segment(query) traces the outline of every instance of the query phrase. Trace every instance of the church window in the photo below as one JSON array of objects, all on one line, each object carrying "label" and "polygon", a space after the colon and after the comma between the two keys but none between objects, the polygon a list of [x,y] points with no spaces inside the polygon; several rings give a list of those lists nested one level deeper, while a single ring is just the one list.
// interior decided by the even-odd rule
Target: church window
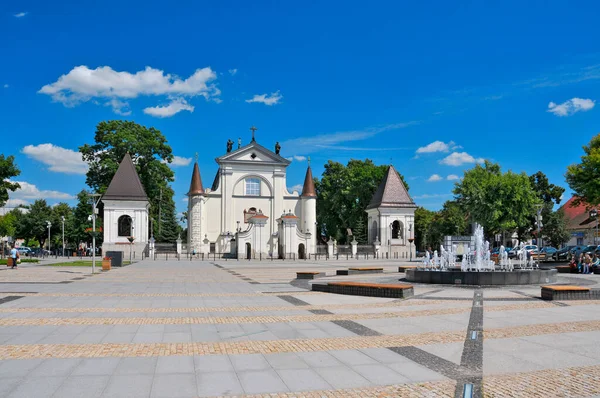
[{"label": "church window", "polygon": [[257,178],[249,178],[245,180],[245,194],[248,196],[260,196],[260,180]]},{"label": "church window", "polygon": [[128,237],[132,235],[132,221],[131,217],[127,215],[124,215],[118,218],[118,236],[124,236]]}]

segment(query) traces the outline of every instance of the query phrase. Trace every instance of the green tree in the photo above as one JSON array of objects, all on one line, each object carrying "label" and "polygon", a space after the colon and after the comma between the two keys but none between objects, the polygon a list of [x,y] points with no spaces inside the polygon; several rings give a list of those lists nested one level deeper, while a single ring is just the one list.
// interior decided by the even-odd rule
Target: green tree
[{"label": "green tree", "polygon": [[456,200],[466,214],[469,214],[471,220],[483,226],[487,236],[506,231],[513,231],[530,223],[530,217],[535,211],[535,205],[540,202],[532,187],[528,176],[524,173],[517,174],[510,171],[502,173],[499,165],[486,161],[484,165],[477,165],[473,168],[465,172],[462,181],[456,183],[453,193],[455,194]]},{"label": "green tree", "polygon": [[[16,219],[15,215],[10,212],[0,217],[0,237],[15,237],[16,229]],[[4,239],[0,244],[0,254],[2,258],[4,258],[5,250]]]},{"label": "green tree", "polygon": [[[65,229],[65,234],[70,243],[69,247],[74,249],[78,247],[80,243],[92,244],[92,236],[90,233],[93,223],[90,219],[93,209],[92,200],[88,193],[84,190],[83,190],[77,194],[77,203],[66,222]],[[103,239],[103,234],[99,234],[96,239],[96,245],[101,246]],[[96,220],[96,229],[99,230],[102,228],[102,219],[98,218]]]},{"label": "green tree", "polygon": [[423,207],[418,207],[415,211],[415,217],[414,221],[415,225],[415,232],[414,236],[415,240],[415,247],[419,250],[425,250],[429,246],[435,246],[435,237],[432,233],[432,225],[436,215],[436,212],[426,209]]},{"label": "green tree", "polygon": [[47,243],[48,233],[47,221],[52,222],[53,218],[52,209],[44,199],[37,199],[34,203],[27,207],[29,212],[23,214],[22,220],[20,222],[21,224],[17,231],[21,238],[28,239],[33,238],[37,240],[42,247]]},{"label": "green tree", "polygon": [[433,223],[434,233],[431,235],[437,236],[440,244],[443,236],[452,235],[463,235],[467,234],[469,226],[468,222],[469,218],[468,216],[459,205],[456,201],[448,201],[444,203],[442,210],[436,213]]},{"label": "green tree", "polygon": [[[363,160],[350,160],[346,166],[338,162],[328,161],[321,179],[315,179],[315,186],[318,201],[317,214],[318,229],[328,237],[331,236],[341,243],[349,244],[347,230],[359,228],[367,229],[367,216],[365,210],[370,202],[388,167],[385,165],[377,166],[370,159]],[[408,186],[401,174],[400,177],[408,190]]]},{"label": "green tree", "polygon": [[20,175],[20,171],[16,165],[14,161],[14,156],[10,156],[6,157],[2,154],[0,154],[0,207],[5,205],[9,198],[8,192],[10,191],[13,192],[21,187],[18,183],[10,181],[10,178]]},{"label": "green tree", "polygon": [[[559,186],[550,183],[546,175],[543,172],[539,171],[538,172],[529,176],[530,182],[533,189],[537,196],[539,201],[542,205],[541,210],[541,214],[543,221],[544,226],[551,215],[553,214],[553,208],[555,204],[559,204],[565,189]],[[520,239],[530,236],[534,231],[537,232],[537,227],[536,222],[537,218],[535,214],[532,214],[529,218],[529,223],[522,226],[517,229],[517,234]]]},{"label": "green tree", "polygon": [[583,202],[591,206],[596,206],[600,205],[600,134],[593,137],[588,145],[583,146],[584,153],[579,164],[573,164],[568,167],[565,177],[567,182],[574,193],[575,197],[574,205],[578,205]]},{"label": "green tree", "polygon": [[567,229],[567,223],[562,209],[550,213],[545,219],[542,230],[543,236],[547,244],[557,248],[559,248],[571,238],[571,235]]},{"label": "green tree", "polygon": [[170,243],[174,243],[180,234],[182,229],[177,220],[175,204],[173,199],[174,193],[170,187],[167,187],[163,193],[162,200],[160,204],[160,214],[159,223],[157,226],[158,231],[156,238],[159,242]]},{"label": "green tree", "polygon": [[[126,153],[131,155],[137,171],[150,203],[150,217],[158,221],[159,201],[163,206],[167,201],[167,195],[173,192],[169,187],[169,183],[174,181],[174,173],[167,164],[173,161],[172,150],[163,134],[158,130],[152,127],[148,128],[131,121],[114,120],[101,122],[97,125],[95,135],[95,143],[91,145],[86,144],[79,148],[83,158],[89,165],[89,169],[86,175],[86,184],[100,194],[105,192]],[[154,225],[155,233],[158,226]]]}]

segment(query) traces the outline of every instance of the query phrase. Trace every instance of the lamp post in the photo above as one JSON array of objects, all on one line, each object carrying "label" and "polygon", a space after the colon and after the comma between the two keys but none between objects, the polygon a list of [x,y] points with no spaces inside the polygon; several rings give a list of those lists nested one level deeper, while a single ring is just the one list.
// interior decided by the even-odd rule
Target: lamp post
[{"label": "lamp post", "polygon": [[[93,208],[92,215],[92,254],[92,274],[96,273],[95,272],[95,266],[96,260],[95,256],[96,252],[96,226],[97,208],[97,204],[99,203],[101,195],[99,194],[91,193],[87,195],[91,198]],[[98,200],[95,199],[98,198]]]},{"label": "lamp post", "polygon": [[61,216],[62,224],[62,255],[64,258],[65,248],[64,231],[65,217],[63,216]]},{"label": "lamp post", "polygon": [[46,221],[48,230],[48,250],[50,255],[50,251],[51,245],[50,247],[51,231],[51,227],[52,225],[50,221]]},{"label": "lamp post", "polygon": [[594,243],[596,246],[596,240],[598,233],[598,213],[596,209],[592,209],[589,214],[590,218],[596,220],[596,234],[594,237]]},{"label": "lamp post", "polygon": [[412,224],[409,224],[409,239],[408,237],[409,245],[409,254],[410,258],[409,261],[412,262],[412,244],[414,240],[412,232]]}]

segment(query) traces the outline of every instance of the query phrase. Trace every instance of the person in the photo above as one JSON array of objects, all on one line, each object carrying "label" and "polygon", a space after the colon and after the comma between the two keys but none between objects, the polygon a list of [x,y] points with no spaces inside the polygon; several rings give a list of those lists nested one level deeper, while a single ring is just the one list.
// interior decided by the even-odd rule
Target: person
[{"label": "person", "polygon": [[600,259],[596,253],[594,253],[592,260],[590,272],[592,273],[600,267]]},{"label": "person", "polygon": [[577,273],[578,271],[577,263],[575,259],[575,257],[571,257],[570,264],[569,262],[570,272],[573,273]]},{"label": "person", "polygon": [[10,252],[10,254],[12,265],[11,269],[13,269],[17,268],[17,261],[19,257],[19,254],[17,249],[13,246]]},{"label": "person", "polygon": [[577,263],[577,265],[578,273],[582,273],[583,265],[583,261],[584,261],[583,257],[583,253],[582,252],[579,256]]},{"label": "person", "polygon": [[583,260],[583,274],[590,274],[590,269],[591,259],[590,255],[586,253]]}]

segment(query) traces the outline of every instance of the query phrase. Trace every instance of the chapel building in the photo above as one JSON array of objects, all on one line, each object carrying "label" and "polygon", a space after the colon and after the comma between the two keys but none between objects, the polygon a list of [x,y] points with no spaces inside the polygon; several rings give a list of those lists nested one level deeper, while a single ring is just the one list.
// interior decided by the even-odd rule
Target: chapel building
[{"label": "chapel building", "polygon": [[307,169],[302,192],[287,192],[286,171],[291,162],[279,155],[280,147],[277,142],[274,152],[256,143],[253,127],[253,137],[251,142],[234,150],[232,140],[228,141],[226,154],[215,159],[219,167],[210,190],[204,187],[197,160],[194,164],[188,198],[188,253],[218,253],[235,258],[303,258],[316,251],[316,194],[310,164]]}]

